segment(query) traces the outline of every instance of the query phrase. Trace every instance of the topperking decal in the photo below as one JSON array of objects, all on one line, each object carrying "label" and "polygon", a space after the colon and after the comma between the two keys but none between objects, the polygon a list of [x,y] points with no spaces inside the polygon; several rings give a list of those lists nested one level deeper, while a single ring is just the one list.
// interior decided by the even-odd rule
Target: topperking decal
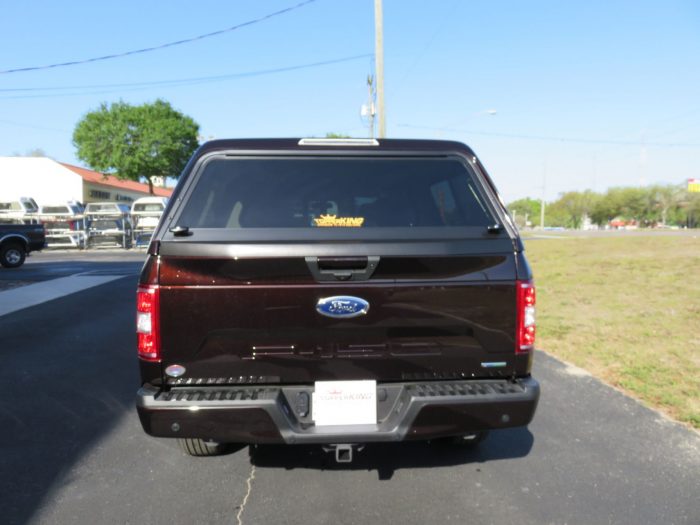
[{"label": "topperking decal", "polygon": [[314,222],[317,227],[361,227],[365,221],[364,217],[339,217],[331,214],[325,215],[321,214],[318,218],[313,218]]}]

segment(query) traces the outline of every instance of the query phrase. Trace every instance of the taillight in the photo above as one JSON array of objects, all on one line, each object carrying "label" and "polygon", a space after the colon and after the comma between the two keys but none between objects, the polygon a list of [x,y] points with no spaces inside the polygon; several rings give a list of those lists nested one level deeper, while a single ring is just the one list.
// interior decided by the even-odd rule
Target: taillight
[{"label": "taillight", "polygon": [[161,357],[159,326],[159,288],[156,286],[147,286],[145,287],[139,287],[137,291],[137,315],[136,319],[138,356],[142,359],[150,361],[159,361]]},{"label": "taillight", "polygon": [[527,353],[534,349],[536,328],[535,315],[535,306],[536,300],[535,287],[532,281],[516,281],[517,291],[516,289],[517,320],[515,353]]}]

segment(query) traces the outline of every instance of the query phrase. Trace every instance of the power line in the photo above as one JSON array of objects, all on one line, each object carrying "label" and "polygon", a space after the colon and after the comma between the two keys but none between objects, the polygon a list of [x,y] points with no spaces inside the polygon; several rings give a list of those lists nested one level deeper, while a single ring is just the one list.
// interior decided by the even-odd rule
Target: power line
[{"label": "power line", "polygon": [[293,11],[317,0],[306,0],[295,5],[227,28],[185,39],[166,43],[160,45],[118,53],[85,59],[52,64],[40,66],[35,66],[12,69],[0,71],[0,74],[7,74],[48,69],[63,67],[102,61],[150,52],[180,45],[216,36],[237,30],[241,28],[256,24],[277,16]]},{"label": "power line", "polygon": [[[269,69],[213,76],[195,77],[176,79],[127,83],[101,84],[45,87],[1,88],[0,92],[29,92],[52,91],[83,89],[89,90],[91,89],[128,88],[143,89],[154,86],[181,86],[228,80],[236,78],[245,78],[313,68],[356,60],[373,56],[373,54],[363,54],[298,65]],[[16,95],[0,97],[0,99],[42,98],[109,93],[115,91],[85,91],[77,93],[53,93],[34,95]]]},{"label": "power line", "polygon": [[444,10],[443,15],[439,20],[438,24],[428,40],[419,52],[414,54],[414,58],[412,62],[396,85],[397,86],[392,93],[392,96],[396,97],[399,91],[404,87],[409,76],[418,64],[423,58],[426,52],[434,42],[439,35],[441,35],[445,25],[453,16],[459,1],[460,0],[456,0],[448,7],[450,8]]},{"label": "power line", "polygon": [[542,141],[575,143],[632,146],[680,147],[687,147],[691,148],[700,147],[700,143],[668,143],[618,140],[613,140],[586,138],[577,138],[546,136],[531,135],[504,133],[490,132],[482,132],[459,129],[412,125],[408,124],[398,124],[399,127],[459,133],[482,136],[491,136],[495,137]]},{"label": "power line", "polygon": [[51,131],[65,133],[70,133],[69,130],[50,127],[34,125],[30,124],[23,123],[2,119],[4,120],[0,120],[0,124],[4,124],[12,126],[23,127],[28,128],[45,131]]}]

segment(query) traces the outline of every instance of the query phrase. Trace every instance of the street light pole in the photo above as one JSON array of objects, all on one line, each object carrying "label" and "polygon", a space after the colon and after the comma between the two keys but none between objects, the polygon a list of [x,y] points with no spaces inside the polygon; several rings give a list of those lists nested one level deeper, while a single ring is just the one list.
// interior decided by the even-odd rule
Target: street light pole
[{"label": "street light pole", "polygon": [[384,71],[383,48],[383,23],[382,0],[375,0],[375,50],[376,72],[376,85],[377,103],[378,125],[378,138],[385,138],[386,134],[386,118],[384,100]]}]

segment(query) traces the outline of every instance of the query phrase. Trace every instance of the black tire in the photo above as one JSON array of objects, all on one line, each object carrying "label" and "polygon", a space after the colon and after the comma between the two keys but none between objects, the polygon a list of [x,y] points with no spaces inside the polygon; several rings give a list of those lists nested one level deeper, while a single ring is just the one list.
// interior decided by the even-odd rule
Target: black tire
[{"label": "black tire", "polygon": [[177,439],[183,451],[189,455],[197,457],[208,457],[221,455],[227,452],[228,448],[226,444],[213,442],[208,442],[202,439],[196,438],[186,438],[182,439]]},{"label": "black tire", "polygon": [[6,268],[16,268],[20,266],[25,262],[26,256],[26,250],[22,244],[16,243],[6,243],[0,247],[0,264]]}]

